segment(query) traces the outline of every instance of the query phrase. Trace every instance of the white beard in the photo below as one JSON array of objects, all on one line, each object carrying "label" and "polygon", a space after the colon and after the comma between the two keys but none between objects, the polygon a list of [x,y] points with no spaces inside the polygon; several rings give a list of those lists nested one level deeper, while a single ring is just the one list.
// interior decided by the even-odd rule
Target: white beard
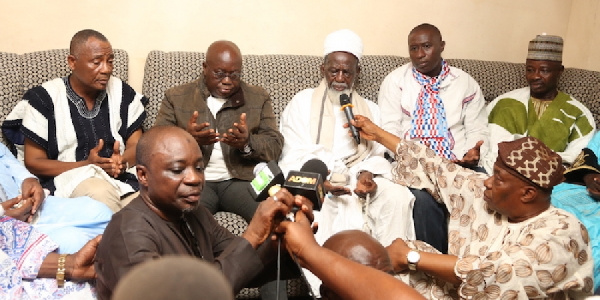
[{"label": "white beard", "polygon": [[336,90],[330,87],[328,87],[327,92],[329,99],[334,103],[339,103],[340,96],[343,94],[347,94],[349,97],[353,91],[354,90],[350,88],[340,91]]}]

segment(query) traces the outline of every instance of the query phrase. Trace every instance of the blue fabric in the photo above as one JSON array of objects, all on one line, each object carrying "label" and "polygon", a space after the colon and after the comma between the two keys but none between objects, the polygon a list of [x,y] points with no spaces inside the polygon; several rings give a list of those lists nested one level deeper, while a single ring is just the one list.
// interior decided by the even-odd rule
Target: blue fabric
[{"label": "blue fabric", "polygon": [[[103,232],[111,218],[112,214],[111,210],[104,204],[88,197],[68,198],[60,198],[52,196],[47,196],[38,212],[37,220],[32,224],[37,230],[49,236],[51,240],[59,245],[58,253],[73,253],[77,251],[88,241]],[[21,183],[24,179],[34,177],[14,156],[4,144],[0,143],[0,183],[10,200],[20,194]]]},{"label": "blue fabric", "polygon": [[[589,196],[586,186],[567,183],[562,183],[554,187],[551,198],[552,204],[557,207],[565,210],[575,215],[587,228],[591,241],[592,253],[594,261],[594,275],[595,273],[594,283],[595,289],[600,289],[600,203]],[[587,148],[591,150],[600,158],[600,132],[594,135]]]},{"label": "blue fabric", "polygon": [[6,192],[7,196],[11,199],[19,195],[21,184],[24,179],[34,177],[14,156],[7,147],[2,143],[0,143],[0,183]]},{"label": "blue fabric", "polygon": [[86,242],[100,234],[102,234],[112,216],[112,211],[104,204],[89,197],[63,198],[48,196],[44,201],[34,226],[37,230],[47,235],[55,242],[59,245],[58,252],[68,254],[77,252]]},{"label": "blue fabric", "polygon": [[590,197],[585,186],[566,183],[561,183],[554,188],[551,198],[554,206],[565,210],[575,215],[586,227],[589,233],[594,261],[594,283],[595,289],[600,288],[600,203]]}]

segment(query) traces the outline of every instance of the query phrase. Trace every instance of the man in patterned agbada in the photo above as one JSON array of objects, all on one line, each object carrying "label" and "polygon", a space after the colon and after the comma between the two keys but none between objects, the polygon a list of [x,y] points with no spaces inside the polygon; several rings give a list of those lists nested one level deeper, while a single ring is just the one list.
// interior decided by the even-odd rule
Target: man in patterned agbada
[{"label": "man in patterned agbada", "polygon": [[421,241],[404,241],[398,238],[388,249],[395,271],[403,273],[399,276],[426,297],[432,299],[464,299],[468,298],[511,299],[546,298],[583,298],[591,293],[593,286],[593,264],[587,229],[571,214],[550,204],[550,197],[553,187],[563,180],[563,169],[561,157],[536,138],[528,137],[498,144],[498,155],[492,176],[474,172],[437,155],[425,146],[398,138],[373,124],[368,118],[357,115],[353,124],[360,128],[361,137],[379,142],[396,153],[397,166],[394,173],[396,182],[412,187],[426,189],[440,202],[446,205],[450,213],[448,254],[441,254],[431,246]]}]

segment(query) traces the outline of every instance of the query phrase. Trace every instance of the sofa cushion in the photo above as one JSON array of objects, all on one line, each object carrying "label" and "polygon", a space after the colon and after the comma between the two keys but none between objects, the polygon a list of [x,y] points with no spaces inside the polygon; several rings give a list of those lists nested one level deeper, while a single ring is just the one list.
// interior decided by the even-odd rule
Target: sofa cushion
[{"label": "sofa cushion", "polygon": [[[0,52],[0,122],[1,124],[10,112],[20,97],[22,97],[23,84],[21,68],[21,56],[17,54],[13,53]],[[0,135],[0,141],[4,143],[5,141],[3,135]]]},{"label": "sofa cushion", "polygon": [[204,53],[194,52],[164,52],[155,50],[150,52],[144,68],[144,76],[142,90],[142,94],[149,99],[149,103],[146,107],[147,117],[143,124],[144,129],[149,129],[154,124],[160,104],[164,96],[164,92],[168,89],[175,86],[190,82],[198,78],[201,72],[204,59]]}]

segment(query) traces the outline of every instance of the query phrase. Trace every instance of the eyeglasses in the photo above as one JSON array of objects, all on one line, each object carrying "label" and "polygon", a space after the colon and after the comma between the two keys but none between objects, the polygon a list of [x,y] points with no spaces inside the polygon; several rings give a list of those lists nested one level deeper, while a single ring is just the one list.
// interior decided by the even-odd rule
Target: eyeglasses
[{"label": "eyeglasses", "polygon": [[232,80],[238,80],[241,76],[242,75],[241,72],[233,72],[227,73],[229,72],[223,72],[219,71],[219,72],[212,71],[212,74],[214,78],[218,80],[222,80],[228,77]]}]

